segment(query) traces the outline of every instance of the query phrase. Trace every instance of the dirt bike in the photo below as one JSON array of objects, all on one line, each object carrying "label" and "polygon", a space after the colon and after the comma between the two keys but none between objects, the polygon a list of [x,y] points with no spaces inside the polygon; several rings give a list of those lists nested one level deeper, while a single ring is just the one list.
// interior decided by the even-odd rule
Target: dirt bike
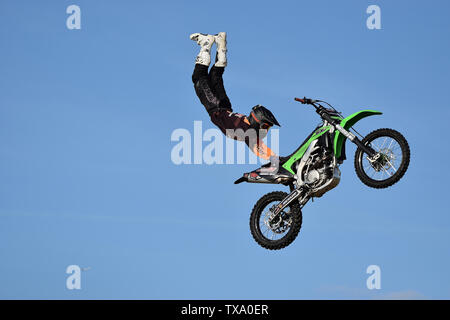
[{"label": "dirt bike", "polygon": [[[341,113],[325,101],[306,98],[295,98],[296,101],[313,106],[321,117],[322,121],[305,140],[296,151],[287,157],[280,157],[256,170],[244,174],[235,184],[243,182],[256,183],[282,184],[290,187],[290,193],[278,191],[266,194],[259,199],[253,208],[250,219],[250,226],[251,234],[258,244],[265,248],[273,250],[284,248],[293,242],[301,229],[302,221],[302,208],[311,199],[321,197],[339,184],[341,177],[339,167],[346,158],[345,151],[345,143],[347,139],[356,144],[357,148],[354,159],[354,163],[356,174],[363,183],[372,188],[387,188],[399,181],[404,175],[409,165],[410,157],[410,149],[408,143],[402,134],[395,130],[386,128],[375,130],[363,138],[353,127],[359,120],[369,116],[381,115],[382,112],[371,110],[362,110],[344,118]],[[327,109],[319,103],[326,103]],[[356,135],[361,136],[361,140]]]}]

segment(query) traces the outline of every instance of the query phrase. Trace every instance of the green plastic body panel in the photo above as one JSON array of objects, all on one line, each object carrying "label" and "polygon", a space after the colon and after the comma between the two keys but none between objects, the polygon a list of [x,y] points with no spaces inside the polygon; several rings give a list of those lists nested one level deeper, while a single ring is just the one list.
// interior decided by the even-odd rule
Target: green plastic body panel
[{"label": "green plastic body panel", "polygon": [[293,174],[295,174],[291,167],[298,160],[302,158],[307,149],[311,143],[313,141],[320,137],[322,135],[330,130],[331,126],[323,126],[319,128],[318,128],[306,143],[300,147],[300,149],[287,161],[282,165],[283,168],[287,170]]},{"label": "green plastic body panel", "polygon": [[[380,115],[383,113],[378,111],[372,110],[363,110],[355,113],[341,120],[340,126],[347,130],[348,130],[360,120],[366,117],[374,115]],[[343,134],[338,131],[336,131],[333,145],[336,158],[338,158],[341,156],[342,148],[346,140],[346,138]]]}]

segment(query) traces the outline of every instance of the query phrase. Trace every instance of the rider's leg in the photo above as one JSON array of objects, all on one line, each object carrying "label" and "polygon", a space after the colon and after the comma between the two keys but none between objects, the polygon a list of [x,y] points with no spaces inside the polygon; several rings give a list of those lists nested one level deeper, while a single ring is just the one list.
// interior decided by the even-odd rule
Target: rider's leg
[{"label": "rider's leg", "polygon": [[219,100],[220,107],[232,110],[231,104],[224,87],[223,80],[222,76],[224,71],[227,64],[227,59],[226,55],[227,51],[226,44],[226,32],[222,32],[215,36],[215,41],[217,45],[216,60],[215,65],[211,68],[209,76],[211,87],[216,96]]},{"label": "rider's leg", "polygon": [[200,64],[196,64],[193,73],[192,78],[194,85],[195,91],[201,102],[204,106],[209,114],[213,111],[219,108],[220,101],[212,90],[210,84],[208,74],[208,67]]},{"label": "rider's leg", "polygon": [[219,102],[221,108],[230,109],[231,111],[232,107],[230,101],[227,95],[224,87],[223,80],[222,76],[225,68],[223,67],[219,67],[213,66],[210,71],[209,74],[209,80],[211,84],[211,87],[217,98],[218,98]]},{"label": "rider's leg", "polygon": [[212,45],[214,41],[214,36],[197,33],[195,33],[189,37],[200,45],[200,51],[196,58],[196,62],[192,78],[194,85],[195,90],[197,95],[209,114],[215,109],[219,108],[219,99],[215,95],[211,87],[211,86],[208,74],[208,68],[211,60],[210,55],[210,50]]}]

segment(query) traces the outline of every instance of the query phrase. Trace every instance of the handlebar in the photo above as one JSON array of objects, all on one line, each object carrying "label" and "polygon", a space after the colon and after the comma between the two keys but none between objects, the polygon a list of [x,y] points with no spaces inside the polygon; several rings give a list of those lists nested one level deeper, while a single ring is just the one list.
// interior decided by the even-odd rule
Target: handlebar
[{"label": "handlebar", "polygon": [[[300,98],[294,97],[295,101],[301,102],[303,104],[308,104],[313,106],[316,108],[316,112],[319,114],[322,119],[326,120],[330,123],[334,123],[334,121],[330,116],[327,109],[322,106],[319,102],[325,102],[321,100],[314,100],[309,98],[303,97],[305,98]],[[337,112],[334,108],[332,109]]]},{"label": "handlebar", "polygon": [[294,97],[295,101],[301,102],[303,104],[308,104],[315,105],[313,104],[317,101],[315,100],[304,97],[303,99],[299,98],[296,97],[295,99]]}]

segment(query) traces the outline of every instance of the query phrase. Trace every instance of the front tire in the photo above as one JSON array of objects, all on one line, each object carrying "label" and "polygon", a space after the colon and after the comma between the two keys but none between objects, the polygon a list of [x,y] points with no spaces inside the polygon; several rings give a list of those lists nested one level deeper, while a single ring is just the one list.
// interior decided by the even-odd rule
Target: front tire
[{"label": "front tire", "polygon": [[[302,214],[299,203],[295,201],[288,207],[284,209],[280,215],[279,219],[274,219],[270,222],[266,222],[271,213],[270,208],[282,201],[288,194],[284,192],[279,191],[269,193],[260,198],[253,208],[250,218],[250,227],[251,233],[256,242],[264,248],[271,250],[276,250],[284,248],[293,242],[296,238],[301,228],[302,222]],[[271,231],[275,235],[270,236]]]},{"label": "front tire", "polygon": [[379,189],[391,186],[400,180],[404,175],[408,168],[410,160],[410,149],[407,141],[401,133],[392,129],[383,128],[374,131],[367,135],[362,141],[363,145],[370,146],[381,155],[379,159],[372,163],[368,160],[368,156],[360,147],[356,150],[354,162],[356,174],[363,183],[370,187]]}]

